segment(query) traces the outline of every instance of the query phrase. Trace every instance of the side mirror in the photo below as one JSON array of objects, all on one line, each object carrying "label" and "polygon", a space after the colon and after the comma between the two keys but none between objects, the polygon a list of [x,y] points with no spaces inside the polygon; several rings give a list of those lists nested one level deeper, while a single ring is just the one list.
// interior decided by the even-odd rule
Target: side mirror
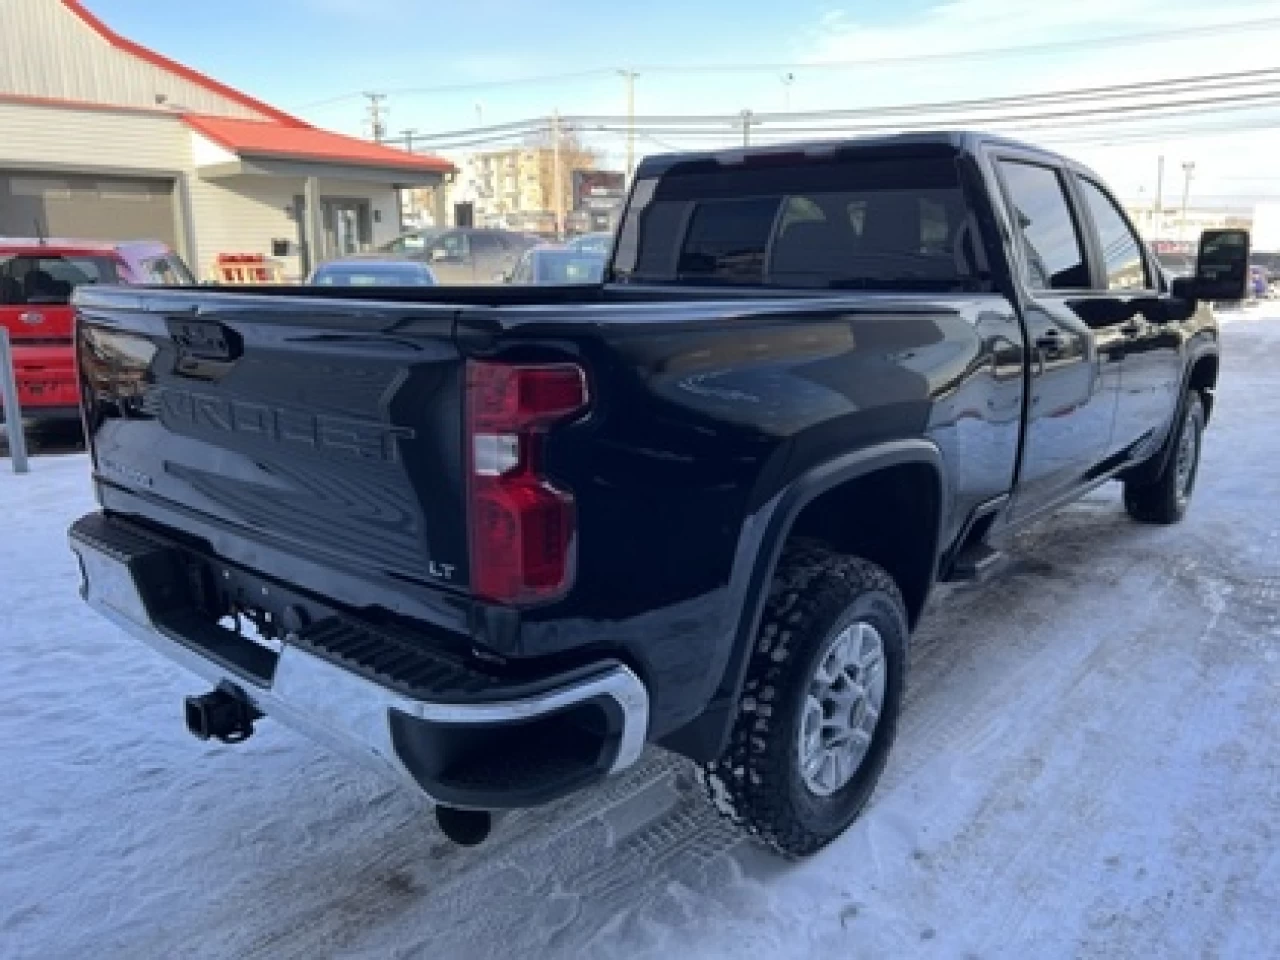
[{"label": "side mirror", "polygon": [[1248,292],[1250,239],[1248,231],[1238,229],[1204,230],[1201,237],[1193,276],[1174,278],[1171,288],[1173,295],[1181,299],[1224,302],[1237,302],[1246,298]]}]

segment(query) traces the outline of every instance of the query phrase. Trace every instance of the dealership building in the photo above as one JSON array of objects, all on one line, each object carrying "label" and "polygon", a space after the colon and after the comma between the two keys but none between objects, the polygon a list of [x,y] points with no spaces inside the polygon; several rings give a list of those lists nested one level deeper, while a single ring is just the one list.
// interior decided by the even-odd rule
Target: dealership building
[{"label": "dealership building", "polygon": [[286,276],[302,276],[313,263],[374,247],[400,232],[400,189],[439,186],[454,171],[450,162],[322,130],[118,35],[76,0],[0,0],[0,236],[53,236],[109,240],[160,239],[176,248],[204,280],[213,276],[214,262],[222,255],[262,254],[280,261]]}]

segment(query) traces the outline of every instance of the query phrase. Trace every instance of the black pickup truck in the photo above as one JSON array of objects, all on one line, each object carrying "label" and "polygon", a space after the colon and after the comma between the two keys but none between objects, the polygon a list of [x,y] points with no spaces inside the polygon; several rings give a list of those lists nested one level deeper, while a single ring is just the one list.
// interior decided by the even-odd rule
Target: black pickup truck
[{"label": "black pickup truck", "polygon": [[1100,179],[1081,165],[1025,145],[975,134],[948,133],[647,158],[638,170],[604,284],[578,288],[79,289],[77,345],[84,415],[99,509],[70,529],[88,604],[212,684],[184,707],[193,734],[236,742],[265,714],[405,777],[435,801],[444,831],[464,843],[484,838],[492,811],[549,802],[633,763],[650,741],[694,760],[717,807],[779,851],[801,856],[837,837],[868,800],[888,755],[903,697],[909,636],[936,582],[986,578],[1010,532],[1108,480],[1120,480],[1133,519],[1176,522],[1191,495],[1220,363],[1211,303],[1243,296],[1249,236],[1236,230],[1205,234],[1195,275],[1169,283]]}]

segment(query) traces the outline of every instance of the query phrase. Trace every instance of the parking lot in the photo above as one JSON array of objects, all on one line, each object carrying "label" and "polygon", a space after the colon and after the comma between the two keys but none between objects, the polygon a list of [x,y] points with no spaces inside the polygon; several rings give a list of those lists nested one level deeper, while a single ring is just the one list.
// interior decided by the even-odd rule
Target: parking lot
[{"label": "parking lot", "polygon": [[1129,522],[1111,485],[1023,536],[998,583],[940,597],[914,642],[908,702],[896,752],[870,809],[848,834],[810,861],[788,865],[742,841],[701,802],[685,766],[657,753],[593,792],[502,820],[489,844],[470,851],[447,844],[415,797],[270,724],[243,747],[202,746],[182,729],[180,699],[200,685],[88,612],[76,596],[77,571],[63,539],[68,522],[93,507],[83,453],[34,456],[29,476],[1,473],[3,604],[0,608],[0,762],[13,783],[0,825],[0,954],[27,957],[607,956],[770,957],[1263,957],[1280,955],[1280,612],[1280,312],[1273,307],[1224,315],[1223,375],[1194,504],[1185,523],[1164,529]]}]

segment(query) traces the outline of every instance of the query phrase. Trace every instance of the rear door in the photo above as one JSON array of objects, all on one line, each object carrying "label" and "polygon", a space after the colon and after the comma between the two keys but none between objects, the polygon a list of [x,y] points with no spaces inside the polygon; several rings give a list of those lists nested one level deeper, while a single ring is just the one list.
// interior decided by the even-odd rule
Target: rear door
[{"label": "rear door", "polygon": [[1094,295],[1085,230],[1073,207],[1064,171],[1037,156],[1000,152],[995,162],[1013,224],[1028,340],[1029,389],[1026,401],[1023,449],[1012,513],[1023,518],[1060,501],[1083,483],[1109,453],[1119,385],[1121,355],[1105,347],[1110,337],[1094,328],[1120,325],[1116,318],[1098,314],[1091,302]]},{"label": "rear door", "polygon": [[1117,333],[1116,348],[1123,356],[1122,371],[1112,449],[1138,459],[1160,442],[1176,408],[1182,365],[1182,331],[1161,299],[1158,276],[1145,255],[1142,243],[1117,204],[1100,184],[1082,174],[1074,178],[1086,215],[1092,223],[1096,245],[1095,310],[1099,317],[1106,316]]}]

